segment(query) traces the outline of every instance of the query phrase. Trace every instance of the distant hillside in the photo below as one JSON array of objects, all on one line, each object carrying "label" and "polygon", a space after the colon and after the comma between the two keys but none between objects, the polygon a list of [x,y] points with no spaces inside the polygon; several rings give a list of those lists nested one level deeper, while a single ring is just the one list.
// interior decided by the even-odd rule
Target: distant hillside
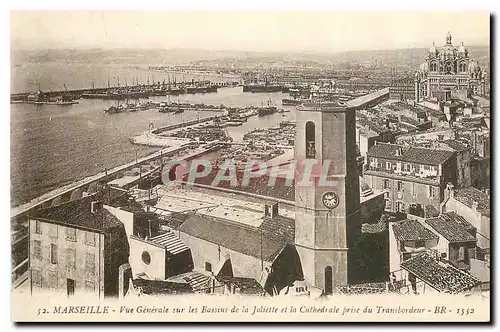
[{"label": "distant hillside", "polygon": [[[56,62],[102,64],[151,65],[180,65],[202,60],[207,61],[214,61],[228,59],[236,59],[254,62],[264,61],[291,62],[311,62],[330,64],[346,62],[355,63],[372,63],[376,60],[390,66],[402,65],[407,66],[416,66],[426,60],[427,48],[412,49],[343,52],[335,53],[317,53],[313,52],[301,53],[266,52],[215,51],[191,49],[88,49],[84,50],[66,49],[34,50],[11,50],[12,65],[20,65],[24,63],[45,63]],[[486,46],[470,46],[469,54],[485,67],[489,67],[490,57],[489,58],[490,49]]]}]

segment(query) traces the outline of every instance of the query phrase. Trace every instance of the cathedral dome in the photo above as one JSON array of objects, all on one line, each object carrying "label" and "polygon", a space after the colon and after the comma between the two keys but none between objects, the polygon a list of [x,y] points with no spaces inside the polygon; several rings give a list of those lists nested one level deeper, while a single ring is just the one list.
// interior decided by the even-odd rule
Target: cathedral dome
[{"label": "cathedral dome", "polygon": [[466,53],[467,51],[467,50],[464,45],[462,41],[462,44],[459,46],[458,51],[460,53]]},{"label": "cathedral dome", "polygon": [[456,54],[456,49],[450,44],[448,44],[444,46],[441,51],[441,54],[443,58],[454,58]]},{"label": "cathedral dome", "polygon": [[471,73],[475,73],[481,70],[480,69],[478,62],[475,60],[473,60],[469,62],[468,68],[468,72]]},{"label": "cathedral dome", "polygon": [[434,42],[433,41],[433,45],[429,48],[429,53],[434,54],[438,53],[437,52],[437,49]]}]

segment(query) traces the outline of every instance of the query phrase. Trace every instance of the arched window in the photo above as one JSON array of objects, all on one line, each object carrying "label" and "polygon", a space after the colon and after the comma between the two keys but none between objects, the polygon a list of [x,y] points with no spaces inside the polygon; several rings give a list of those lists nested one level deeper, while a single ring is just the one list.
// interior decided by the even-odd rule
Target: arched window
[{"label": "arched window", "polygon": [[306,136],[305,134],[306,146],[306,158],[308,159],[312,159],[316,157],[315,142],[315,126],[314,122],[310,121],[308,121],[305,126]]},{"label": "arched window", "polygon": [[324,275],[325,273],[325,290],[324,288],[325,294],[332,294],[333,290],[333,271],[331,266],[327,266],[326,265]]},{"label": "arched window", "polygon": [[459,71],[461,72],[465,72],[466,70],[466,65],[463,61],[462,63],[460,63],[459,67]]},{"label": "arched window", "polygon": [[437,71],[437,66],[436,62],[432,62],[430,68],[431,68],[430,70],[434,72]]},{"label": "arched window", "polygon": [[446,66],[446,72],[448,72],[448,73],[453,71],[453,67],[452,63],[447,63]]}]

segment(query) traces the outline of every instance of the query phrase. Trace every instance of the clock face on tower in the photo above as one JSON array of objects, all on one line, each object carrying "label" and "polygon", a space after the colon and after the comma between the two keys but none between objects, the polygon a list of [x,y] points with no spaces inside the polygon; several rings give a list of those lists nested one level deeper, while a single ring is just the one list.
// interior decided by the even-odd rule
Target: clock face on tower
[{"label": "clock face on tower", "polygon": [[330,209],[336,208],[337,207],[339,203],[339,199],[336,193],[335,193],[331,191],[327,191],[329,192],[325,192],[322,197],[322,201],[325,206],[326,207]]}]

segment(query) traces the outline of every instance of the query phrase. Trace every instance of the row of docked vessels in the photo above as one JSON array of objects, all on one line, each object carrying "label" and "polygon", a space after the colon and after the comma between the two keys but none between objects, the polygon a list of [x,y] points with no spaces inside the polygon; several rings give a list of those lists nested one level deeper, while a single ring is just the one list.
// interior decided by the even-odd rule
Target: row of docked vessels
[{"label": "row of docked vessels", "polygon": [[113,105],[103,111],[109,114],[113,114],[127,112],[132,112],[148,110],[156,110],[162,113],[171,113],[175,114],[182,113],[187,110],[192,111],[208,111],[219,112],[223,111],[224,107],[223,105],[216,106],[212,105],[198,104],[194,104],[175,102],[156,102],[149,101],[145,102],[139,102],[133,103],[129,102],[123,103],[118,102],[116,105]]},{"label": "row of docked vessels", "polygon": [[155,103],[149,102],[143,103],[140,102],[136,103],[128,103],[113,105],[103,111],[109,114],[114,114],[126,112],[132,112],[143,111],[154,108],[156,107]]},{"label": "row of docked vessels", "polygon": [[159,83],[154,85],[148,85],[119,87],[103,89],[93,89],[82,94],[82,98],[91,99],[120,100],[146,98],[153,96],[165,96],[186,94],[209,93],[218,93],[218,86],[212,83],[198,84],[184,84],[168,85]]},{"label": "row of docked vessels", "polygon": [[268,84],[246,84],[244,85],[243,86],[243,92],[262,93],[287,92],[289,88],[280,85]]},{"label": "row of docked vessels", "polygon": [[11,99],[11,103],[24,103],[40,105],[63,105],[61,106],[77,104],[80,103],[71,96],[72,95],[66,94],[58,95],[54,96],[50,94],[40,91],[36,92],[38,93],[33,93],[29,94],[22,98],[16,99]]}]

